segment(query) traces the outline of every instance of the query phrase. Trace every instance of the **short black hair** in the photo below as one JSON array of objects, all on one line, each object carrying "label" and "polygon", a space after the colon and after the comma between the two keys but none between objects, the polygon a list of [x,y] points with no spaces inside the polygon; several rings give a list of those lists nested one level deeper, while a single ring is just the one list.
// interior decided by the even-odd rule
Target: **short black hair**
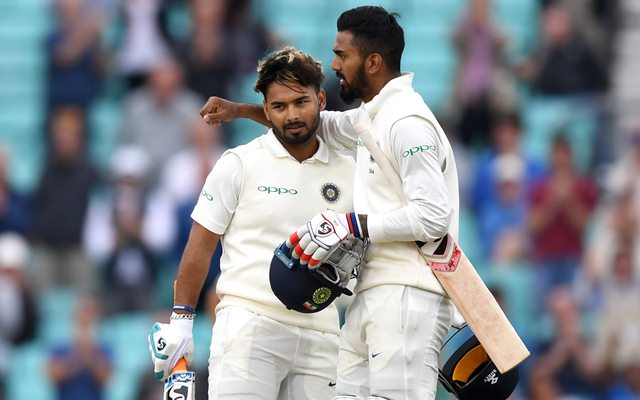
[{"label": "short black hair", "polygon": [[348,31],[353,35],[355,44],[363,58],[372,53],[376,53],[380,54],[387,65],[393,72],[401,72],[401,59],[405,44],[404,37],[404,31],[397,21],[399,14],[389,12],[383,8],[378,6],[361,6],[346,11],[341,14],[337,21],[337,29],[339,32]]},{"label": "short black hair", "polygon": [[318,92],[324,79],[321,63],[305,53],[296,49],[291,46],[286,46],[278,50],[273,52],[264,57],[259,63],[257,68],[258,76],[256,81],[254,90],[266,96],[268,86],[273,83],[278,83],[295,82],[305,87],[313,86]]}]

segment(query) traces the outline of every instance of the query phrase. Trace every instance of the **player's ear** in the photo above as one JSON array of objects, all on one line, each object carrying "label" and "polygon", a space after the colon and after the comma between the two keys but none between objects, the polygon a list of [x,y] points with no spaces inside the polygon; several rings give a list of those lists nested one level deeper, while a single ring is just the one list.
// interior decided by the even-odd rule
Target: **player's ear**
[{"label": "player's ear", "polygon": [[318,93],[319,109],[321,111],[325,110],[326,106],[326,92],[322,89],[320,89]]},{"label": "player's ear", "polygon": [[364,65],[365,71],[371,74],[376,74],[381,70],[383,61],[382,56],[378,53],[371,53],[365,58]]},{"label": "player's ear", "polygon": [[266,100],[264,100],[262,106],[263,104],[263,111],[267,120],[270,122],[271,122],[271,120],[267,110],[267,107]]}]

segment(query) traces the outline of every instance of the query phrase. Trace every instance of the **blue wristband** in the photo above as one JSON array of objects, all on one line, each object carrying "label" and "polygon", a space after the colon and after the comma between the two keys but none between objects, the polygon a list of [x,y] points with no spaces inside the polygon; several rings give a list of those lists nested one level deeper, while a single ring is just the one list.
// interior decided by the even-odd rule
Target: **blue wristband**
[{"label": "blue wristband", "polygon": [[191,307],[185,305],[181,305],[175,304],[173,307],[173,311],[186,311],[190,313],[195,313],[195,309]]}]

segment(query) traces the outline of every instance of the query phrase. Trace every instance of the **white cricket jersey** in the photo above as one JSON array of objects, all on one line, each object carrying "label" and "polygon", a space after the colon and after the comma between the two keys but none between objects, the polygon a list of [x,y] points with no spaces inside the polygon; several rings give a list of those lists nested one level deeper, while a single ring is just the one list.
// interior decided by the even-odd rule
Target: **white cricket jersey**
[{"label": "white cricket jersey", "polygon": [[[445,294],[443,289],[419,253],[415,241],[433,242],[449,232],[457,241],[459,206],[457,170],[451,145],[435,117],[421,97],[411,86],[413,74],[408,73],[389,81],[377,96],[357,109],[343,113],[322,112],[320,133],[328,145],[339,150],[357,147],[356,173],[354,180],[354,212],[368,215],[368,227],[371,243],[365,258],[368,263],[361,270],[355,289],[356,293],[381,284],[399,284],[417,287],[438,293]],[[403,186],[403,199],[396,193],[367,149],[357,137],[351,125],[364,110],[369,118],[370,132],[401,178]]]},{"label": "white cricket jersey", "polygon": [[270,130],[268,133],[248,143],[225,152],[209,174],[192,215],[193,220],[212,232],[222,235],[221,273],[216,288],[221,300],[218,308],[235,305],[287,324],[325,332],[339,333],[339,323],[337,311],[334,305],[314,314],[305,314],[287,310],[272,292],[269,282],[269,268],[274,249],[278,246],[296,230],[318,213],[329,208],[339,212],[347,212],[353,209],[352,190],[354,163],[353,158],[342,155],[331,149],[319,138],[319,148],[315,155],[301,163],[291,156]]}]

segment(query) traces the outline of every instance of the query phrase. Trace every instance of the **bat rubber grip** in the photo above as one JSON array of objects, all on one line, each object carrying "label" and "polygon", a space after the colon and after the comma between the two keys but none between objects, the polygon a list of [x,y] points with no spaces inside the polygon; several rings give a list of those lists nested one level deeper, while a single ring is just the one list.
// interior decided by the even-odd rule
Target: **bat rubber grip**
[{"label": "bat rubber grip", "polygon": [[180,358],[172,370],[171,373],[187,371],[188,367],[188,365],[185,358],[183,357],[184,358]]}]

